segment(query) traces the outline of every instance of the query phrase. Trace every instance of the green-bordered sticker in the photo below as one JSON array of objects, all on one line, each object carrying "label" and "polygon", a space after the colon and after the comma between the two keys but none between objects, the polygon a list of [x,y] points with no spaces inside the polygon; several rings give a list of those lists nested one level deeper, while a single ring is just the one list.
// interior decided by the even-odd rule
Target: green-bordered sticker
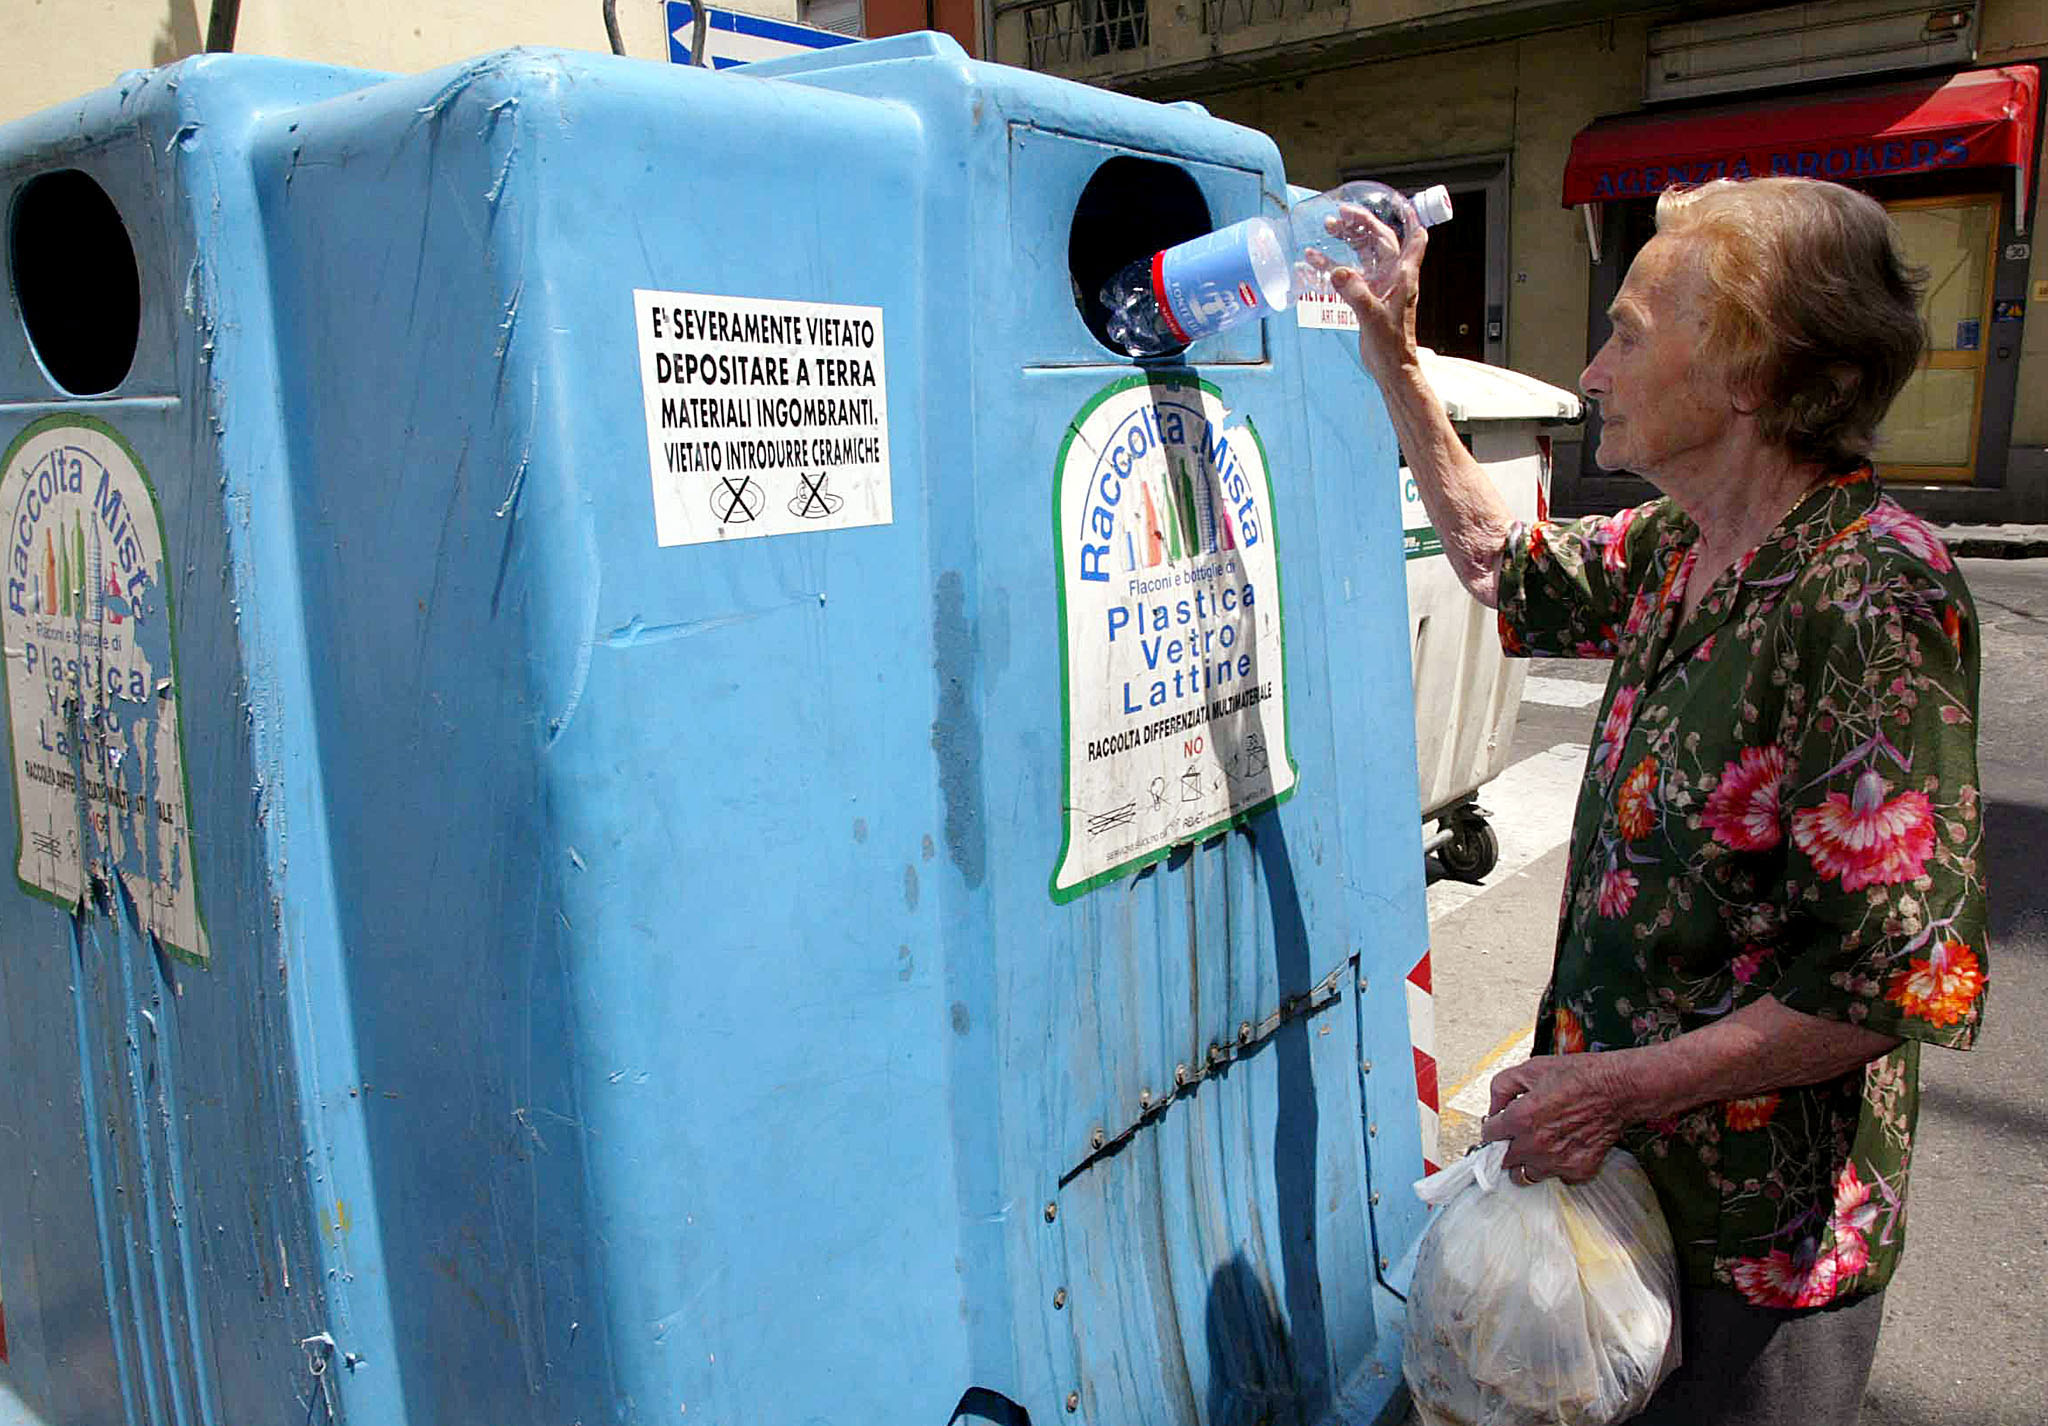
[{"label": "green-bordered sticker", "polygon": [[1063,902],[1276,805],[1294,790],[1298,774],[1288,745],[1281,585],[1271,483],[1264,445],[1250,419],[1235,420],[1217,387],[1191,375],[1153,373],[1124,377],[1096,393],[1073,419],[1056,461],[1053,506],[1060,598],[1064,751],[1063,842],[1050,883],[1054,899]]},{"label": "green-bordered sticker", "polygon": [[113,426],[94,418],[61,414],[33,423],[10,445],[0,466],[0,509],[7,522],[0,624],[18,842],[17,878],[24,891],[73,909],[93,891],[111,898],[118,887],[143,929],[180,957],[203,964],[209,955],[196,882],[173,643],[172,603],[160,514],[153,489],[134,450]]}]

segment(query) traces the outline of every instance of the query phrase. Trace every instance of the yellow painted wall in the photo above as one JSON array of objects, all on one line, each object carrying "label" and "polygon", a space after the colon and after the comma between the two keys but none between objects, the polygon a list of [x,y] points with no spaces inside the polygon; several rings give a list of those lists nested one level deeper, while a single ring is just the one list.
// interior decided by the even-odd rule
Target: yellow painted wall
[{"label": "yellow painted wall", "polygon": [[2048,201],[2037,188],[2032,204],[2033,210],[2026,237],[2032,248],[2027,318],[2021,347],[2012,442],[2016,446],[2048,446],[2048,301],[2034,296],[2035,287],[2048,288],[2048,236],[2044,236],[2043,224],[2048,222]]},{"label": "yellow painted wall", "polygon": [[[513,44],[609,51],[600,0],[300,0],[243,0],[235,47],[238,52],[311,60],[385,71],[415,72]],[[203,50],[210,0],[4,0],[7,45],[0,48],[0,123],[104,86],[123,71],[168,63]],[[619,22],[628,53],[658,60],[667,54],[659,0],[618,0]],[[794,19],[797,0],[749,0],[735,8]]]},{"label": "yellow painted wall", "polygon": [[2039,0],[1987,0],[1980,24],[1978,63],[1988,65],[2006,64],[2021,59],[2048,57],[2048,7]]}]

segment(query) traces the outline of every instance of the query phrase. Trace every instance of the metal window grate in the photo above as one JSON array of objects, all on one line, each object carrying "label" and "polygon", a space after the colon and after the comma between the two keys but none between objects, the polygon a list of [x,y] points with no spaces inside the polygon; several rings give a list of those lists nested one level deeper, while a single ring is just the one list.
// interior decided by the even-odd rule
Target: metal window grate
[{"label": "metal window grate", "polygon": [[1142,50],[1149,45],[1149,20],[1145,0],[1053,0],[1023,8],[1028,67],[1039,70],[1118,53]]},{"label": "metal window grate", "polygon": [[865,36],[864,0],[800,0],[799,17],[802,24],[859,38]]},{"label": "metal window grate", "polygon": [[1214,34],[1233,33],[1302,16],[1350,9],[1351,0],[1202,0],[1203,33]]}]

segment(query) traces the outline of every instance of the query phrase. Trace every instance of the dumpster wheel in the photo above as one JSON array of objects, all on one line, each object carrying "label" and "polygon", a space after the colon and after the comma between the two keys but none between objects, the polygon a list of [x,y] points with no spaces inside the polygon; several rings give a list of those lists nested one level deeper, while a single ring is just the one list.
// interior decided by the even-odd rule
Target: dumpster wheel
[{"label": "dumpster wheel", "polygon": [[1437,856],[1446,873],[1454,879],[1476,883],[1493,870],[1499,860],[1499,845],[1495,832],[1477,807],[1467,804],[1445,819],[1451,834],[1449,839],[1436,849]]}]

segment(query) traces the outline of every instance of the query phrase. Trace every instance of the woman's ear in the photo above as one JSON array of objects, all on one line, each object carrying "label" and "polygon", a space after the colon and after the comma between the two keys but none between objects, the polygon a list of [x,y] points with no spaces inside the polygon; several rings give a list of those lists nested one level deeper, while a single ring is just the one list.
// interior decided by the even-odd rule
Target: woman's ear
[{"label": "woman's ear", "polygon": [[1753,417],[1767,404],[1766,385],[1761,374],[1756,372],[1745,374],[1724,370],[1724,382],[1728,391],[1731,408],[1740,416]]}]

